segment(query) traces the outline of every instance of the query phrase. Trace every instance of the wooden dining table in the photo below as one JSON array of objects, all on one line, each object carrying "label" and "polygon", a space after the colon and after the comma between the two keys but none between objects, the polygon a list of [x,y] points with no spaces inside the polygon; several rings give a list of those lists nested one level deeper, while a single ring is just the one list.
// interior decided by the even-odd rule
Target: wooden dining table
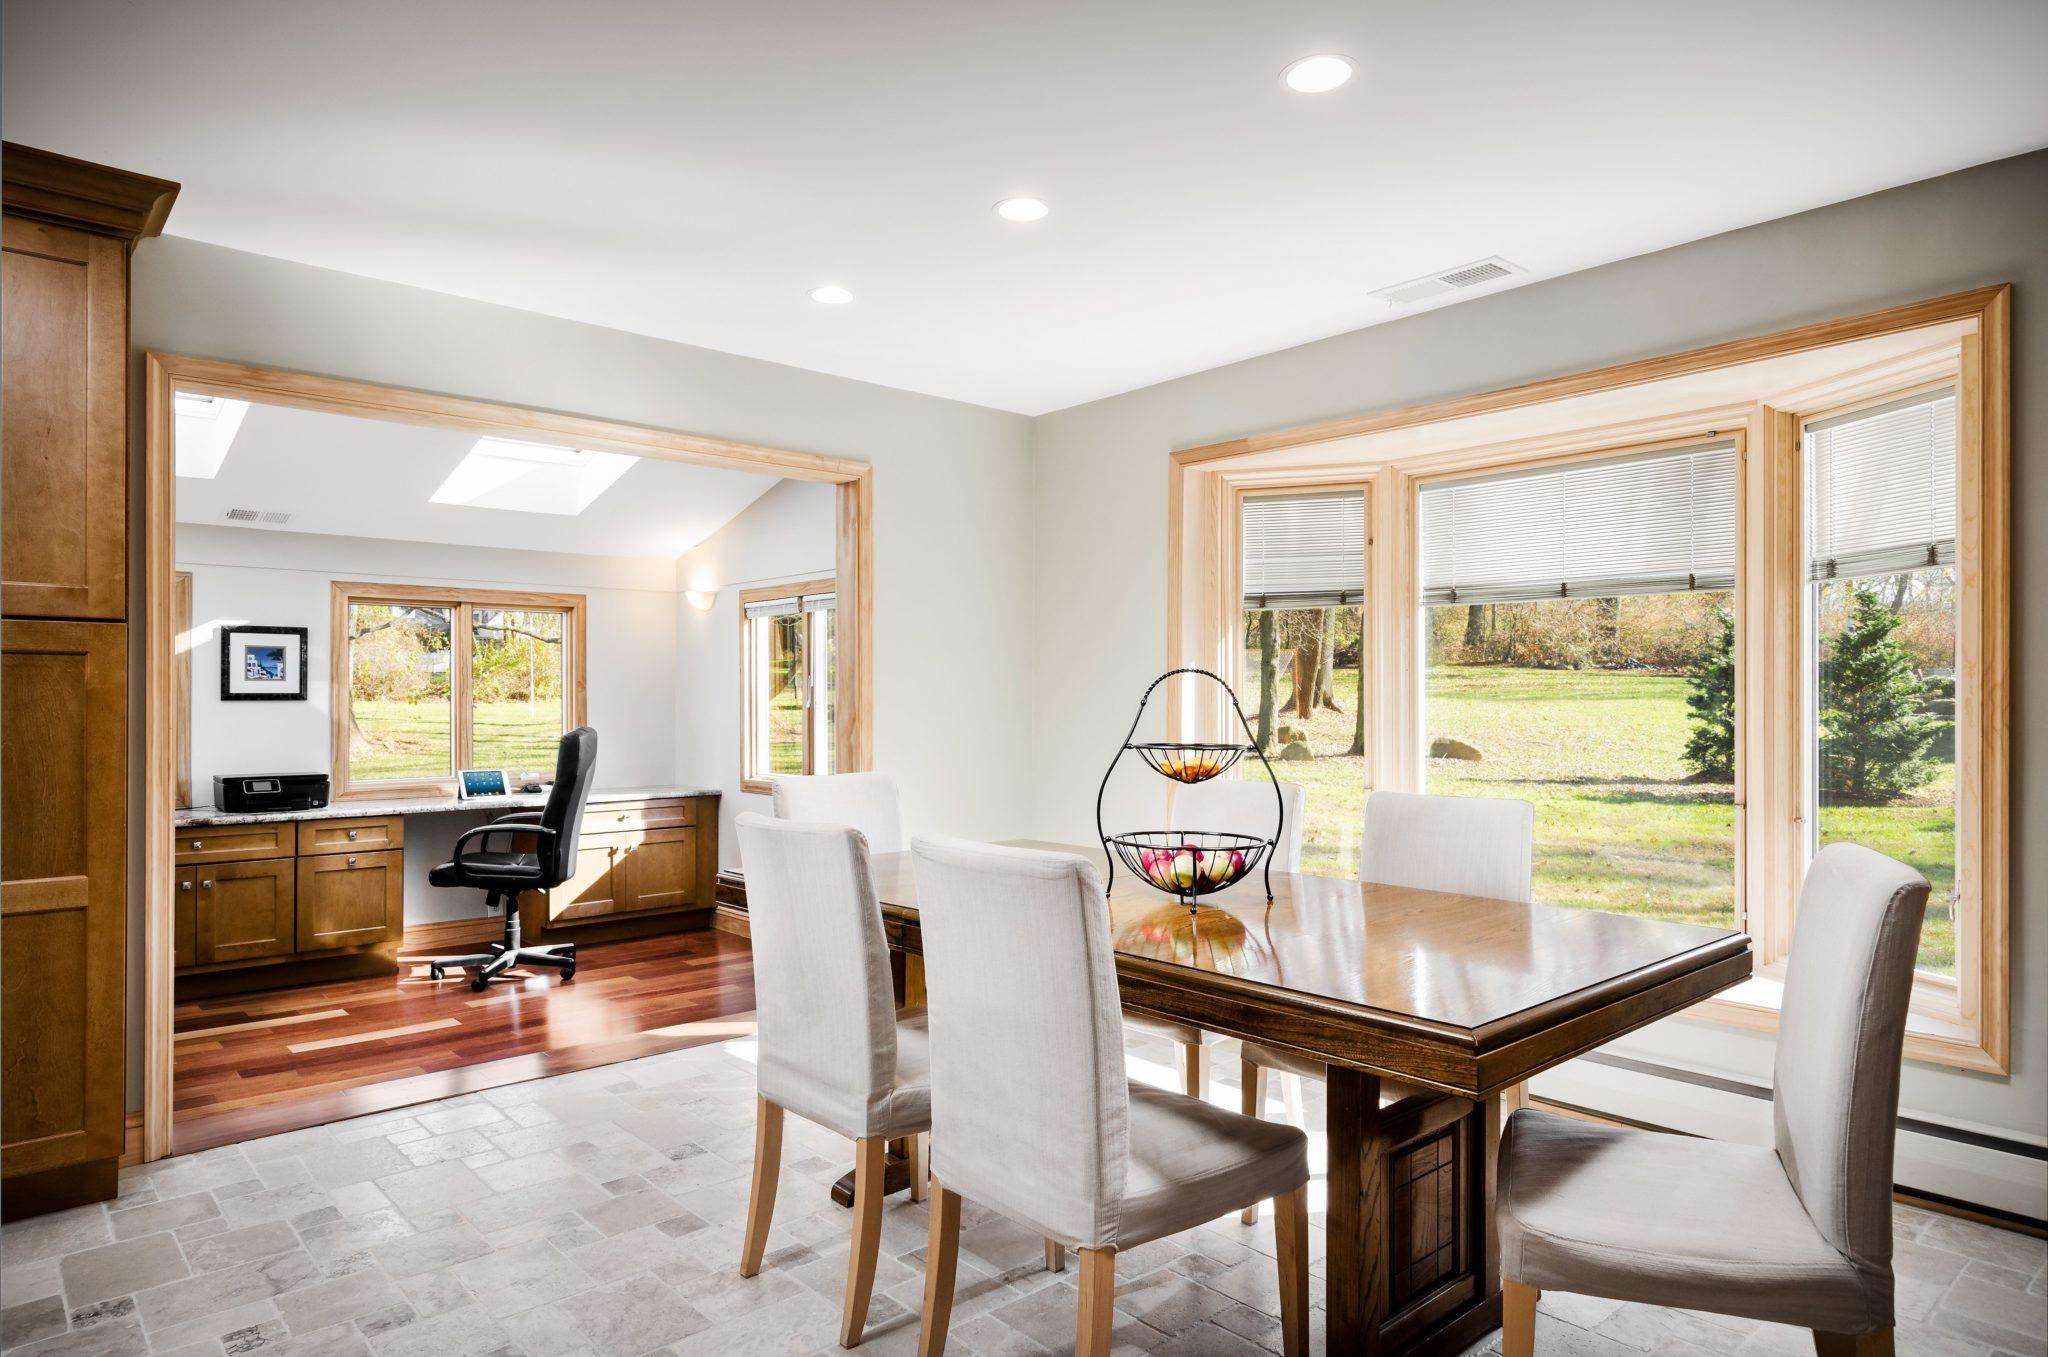
[{"label": "wooden dining table", "polygon": [[[1329,1351],[1334,1354],[1456,1353],[1499,1325],[1501,1290],[1493,1219],[1502,1090],[1746,979],[1753,969],[1749,939],[1738,932],[1648,918],[1275,872],[1268,900],[1257,875],[1191,909],[1119,869],[1109,901],[1122,1006],[1314,1058],[1327,1066],[1326,1299]],[[921,937],[909,853],[874,857],[876,889],[907,1002],[921,997]],[[1016,845],[1070,852],[1103,864],[1100,848],[1017,840]]]}]

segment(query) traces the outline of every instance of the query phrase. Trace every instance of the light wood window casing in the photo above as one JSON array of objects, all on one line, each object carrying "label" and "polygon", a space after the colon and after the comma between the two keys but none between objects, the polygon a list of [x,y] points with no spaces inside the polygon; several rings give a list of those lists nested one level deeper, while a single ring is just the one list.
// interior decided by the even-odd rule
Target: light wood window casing
[{"label": "light wood window casing", "polygon": [[[1737,922],[1753,936],[1759,969],[1756,979],[1688,1015],[1772,1032],[1799,888],[1812,850],[1806,755],[1813,736],[1805,694],[1814,651],[1804,624],[1808,566],[1803,508],[1803,425],[1826,416],[1949,384],[1957,391],[1956,858],[1958,937],[1955,977],[1922,972],[1905,1049],[1910,1059],[1992,1073],[2009,1070],[2009,448],[2008,289],[1999,287],[1511,389],[1179,451],[1169,464],[1168,664],[1199,665],[1237,676],[1239,588],[1236,539],[1244,495],[1330,484],[1368,484],[1370,702],[1365,786],[1420,791],[1426,770],[1417,489],[1449,478],[1685,446],[1710,438],[1737,446],[1735,881]],[[1219,715],[1189,689],[1169,694],[1168,727],[1174,739],[1213,735]]]},{"label": "light wood window casing", "polygon": [[[838,706],[834,652],[838,646],[835,580],[815,579],[802,582],[751,587],[739,591],[741,754],[742,791],[764,795],[771,791],[770,777],[778,772],[808,775],[838,771]],[[771,713],[775,699],[773,650],[784,631],[793,645],[789,655],[793,669],[786,688],[795,698],[798,717],[794,743],[798,754],[798,767],[775,768]],[[772,605],[786,605],[791,610],[778,616],[750,616],[750,612]]]}]

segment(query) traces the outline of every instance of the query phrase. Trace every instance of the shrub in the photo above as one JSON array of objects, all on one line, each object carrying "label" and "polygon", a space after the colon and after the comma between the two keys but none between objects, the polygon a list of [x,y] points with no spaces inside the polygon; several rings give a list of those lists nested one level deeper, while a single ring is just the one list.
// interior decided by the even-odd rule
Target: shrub
[{"label": "shrub", "polygon": [[1735,750],[1735,710],[1734,621],[1729,608],[1717,608],[1718,627],[1688,665],[1688,705],[1692,727],[1682,756],[1687,766],[1702,780],[1722,782],[1733,781]]},{"label": "shrub", "polygon": [[1889,803],[1930,779],[1933,771],[1926,758],[1944,723],[1924,710],[1927,686],[1914,671],[1908,650],[1893,636],[1900,619],[1875,590],[1859,583],[1852,585],[1847,624],[1827,646],[1820,681],[1820,783],[1824,797],[1837,803],[1873,805]]}]

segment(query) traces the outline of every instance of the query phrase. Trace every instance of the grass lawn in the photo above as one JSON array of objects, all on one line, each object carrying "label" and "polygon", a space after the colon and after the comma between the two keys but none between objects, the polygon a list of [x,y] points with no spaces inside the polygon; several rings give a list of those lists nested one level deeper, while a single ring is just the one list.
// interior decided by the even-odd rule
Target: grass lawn
[{"label": "grass lawn", "polygon": [[[1539,901],[1726,927],[1734,927],[1734,807],[1730,785],[1692,782],[1680,756],[1688,729],[1683,677],[1637,671],[1559,671],[1483,666],[1433,667],[1427,678],[1426,738],[1459,738],[1482,751],[1481,762],[1428,759],[1425,786],[1432,793],[1517,797],[1536,806],[1535,895]],[[1951,891],[1954,855],[1953,770],[1944,764],[1935,780],[1897,806],[1824,809],[1821,818],[1823,842],[1849,838],[1914,865],[1936,886],[1922,938],[1920,965],[1951,973],[1956,962]],[[1353,729],[1356,674],[1338,673],[1339,712],[1320,712],[1309,725],[1310,761],[1273,762],[1277,776],[1303,785],[1308,798],[1304,871],[1337,876],[1356,875],[1363,802],[1363,760],[1348,755]]]},{"label": "grass lawn", "polygon": [[[350,741],[350,781],[445,778],[451,774],[451,707],[445,702],[359,701],[354,704],[357,732]],[[487,768],[553,768],[561,733],[561,710],[557,701],[536,702],[530,714],[525,700],[478,704],[472,713],[475,766]]]}]

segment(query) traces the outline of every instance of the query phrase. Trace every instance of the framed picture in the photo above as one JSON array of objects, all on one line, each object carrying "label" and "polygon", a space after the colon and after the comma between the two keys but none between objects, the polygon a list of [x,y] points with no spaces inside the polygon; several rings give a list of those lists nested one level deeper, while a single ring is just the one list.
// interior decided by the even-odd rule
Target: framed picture
[{"label": "framed picture", "polygon": [[221,628],[220,696],[223,701],[307,700],[308,630],[304,628],[240,625]]}]

